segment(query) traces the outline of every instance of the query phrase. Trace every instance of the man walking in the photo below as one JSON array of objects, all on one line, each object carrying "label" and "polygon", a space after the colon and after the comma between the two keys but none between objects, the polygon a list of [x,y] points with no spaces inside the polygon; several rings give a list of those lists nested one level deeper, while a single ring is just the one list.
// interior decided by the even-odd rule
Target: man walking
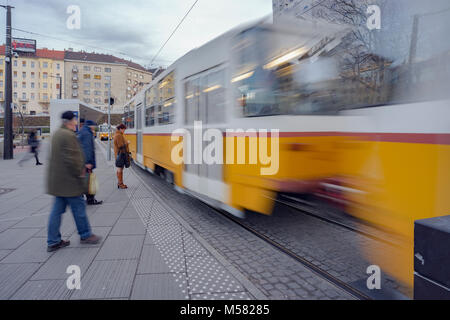
[{"label": "man walking", "polygon": [[92,233],[86,212],[86,208],[84,200],[82,196],[86,191],[85,180],[85,163],[82,151],[74,131],[76,131],[77,121],[73,112],[69,111],[62,114],[63,125],[55,133],[52,138],[47,180],[48,194],[55,196],[54,204],[49,218],[48,229],[47,251],[51,252],[70,245],[70,241],[61,240],[60,228],[61,222],[61,216],[65,211],[68,204],[71,208],[73,215],[80,238],[80,243],[91,244],[95,244],[99,242],[100,238]]},{"label": "man walking", "polygon": [[[84,155],[85,161],[85,166],[88,173],[92,173],[96,166],[95,146],[94,141],[94,135],[96,124],[93,120],[86,120],[78,136]],[[99,205],[103,203],[103,201],[97,201],[94,195],[89,195],[91,194],[86,193],[87,203],[89,205]]]}]

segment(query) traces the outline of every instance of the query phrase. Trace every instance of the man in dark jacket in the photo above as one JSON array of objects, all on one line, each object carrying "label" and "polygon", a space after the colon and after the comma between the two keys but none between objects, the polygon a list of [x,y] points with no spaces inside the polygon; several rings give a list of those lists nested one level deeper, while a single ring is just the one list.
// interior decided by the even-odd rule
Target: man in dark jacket
[{"label": "man in dark jacket", "polygon": [[[85,164],[88,173],[92,173],[96,167],[95,146],[94,139],[94,135],[96,124],[93,120],[86,120],[78,136],[84,155],[85,159]],[[97,201],[94,195],[89,195],[91,194],[86,193],[87,203],[89,205],[97,205],[102,204],[103,201]]]},{"label": "man in dark jacket", "polygon": [[47,252],[51,252],[70,245],[70,241],[65,241],[61,239],[60,229],[61,221],[61,216],[65,211],[68,204],[71,207],[73,215],[80,238],[80,243],[91,244],[95,244],[99,242],[100,238],[92,233],[86,212],[86,208],[84,200],[82,196],[86,190],[85,177],[85,163],[83,153],[74,131],[76,130],[77,121],[73,112],[69,111],[62,114],[63,125],[54,134],[51,141],[51,146],[47,176],[47,193],[56,197],[49,219],[48,228]]}]

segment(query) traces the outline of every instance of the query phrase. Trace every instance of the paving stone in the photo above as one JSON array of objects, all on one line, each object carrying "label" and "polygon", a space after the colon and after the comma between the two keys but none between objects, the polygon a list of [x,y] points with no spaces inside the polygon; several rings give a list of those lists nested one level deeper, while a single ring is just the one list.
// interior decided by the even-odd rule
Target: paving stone
[{"label": "paving stone", "polygon": [[21,221],[22,220],[17,219],[11,220],[7,220],[1,221],[1,217],[0,220],[0,233],[4,231],[13,226]]},{"label": "paving stone", "polygon": [[14,251],[12,250],[0,250],[0,261],[12,252]]},{"label": "paving stone", "polygon": [[42,228],[47,226],[49,213],[44,215],[36,215],[29,217],[25,218],[18,223],[11,227],[14,228]]},{"label": "paving stone", "polygon": [[186,277],[184,274],[147,274],[143,275],[136,275],[136,278],[134,282],[133,290],[131,295],[131,299],[142,300],[180,300],[189,299],[189,296],[187,292]]},{"label": "paving stone", "polygon": [[136,210],[132,207],[126,207],[120,217],[120,219],[138,219],[140,218]]},{"label": "paving stone", "polygon": [[96,256],[96,260],[106,260],[129,259],[138,259],[140,255],[144,239],[144,235],[117,236],[110,235],[106,240],[103,245],[97,257]]},{"label": "paving stone", "polygon": [[80,267],[82,276],[87,270],[100,248],[73,248],[67,247],[56,251],[52,257],[46,261],[31,279],[32,280],[48,280],[65,279],[69,276],[66,272],[68,266],[72,265],[76,265]]},{"label": "paving stone", "polygon": [[121,220],[119,219],[117,223],[115,225],[111,232],[111,235],[145,235],[146,231],[144,225],[140,219],[127,219]]},{"label": "paving stone", "polygon": [[0,249],[16,249],[30,238],[40,230],[38,229],[9,229],[0,233]]},{"label": "paving stone", "polygon": [[71,297],[71,299],[93,299],[116,298],[126,298],[130,296],[137,265],[137,260],[119,260],[115,261],[94,261],[89,268],[81,280],[81,290],[76,290]]},{"label": "paving stone", "polygon": [[24,284],[11,298],[11,300],[68,300],[73,291],[68,289],[66,284],[66,280],[44,280],[40,281],[29,281]]},{"label": "paving stone", "polygon": [[[159,250],[156,246],[152,245],[144,245],[140,259],[138,270],[137,274],[161,273],[182,272],[186,272],[184,263],[170,264],[170,269],[167,262],[168,258],[164,259]],[[184,262],[184,257],[181,249],[178,253],[178,258]]]},{"label": "paving stone", "polygon": [[106,213],[96,212],[94,216],[89,220],[91,227],[110,227],[114,226],[118,219],[120,215],[120,213]]},{"label": "paving stone", "polygon": [[120,213],[118,214],[122,213],[123,210],[127,204],[127,203],[120,202],[118,203],[105,203],[105,201],[102,205],[98,206],[97,213],[101,214]]},{"label": "paving stone", "polygon": [[102,238],[100,242],[99,243],[94,245],[92,244],[86,245],[88,244],[81,244],[80,241],[80,237],[77,233],[73,233],[71,237],[69,239],[71,243],[70,246],[72,248],[78,247],[83,248],[98,247],[102,246],[103,243],[106,239],[110,232],[112,228],[113,227],[91,227],[92,231],[92,233],[101,237]]},{"label": "paving stone", "polygon": [[231,293],[225,292],[227,293],[220,293],[198,294],[193,294],[192,296],[192,300],[252,300],[252,297],[246,292],[235,292]]},{"label": "paving stone", "polygon": [[22,263],[39,262],[43,262],[47,261],[49,257],[53,254],[46,251],[47,247],[46,242],[41,238],[31,238],[17,249],[15,250],[4,259],[3,258],[2,263]]},{"label": "paving stone", "polygon": [[39,267],[41,265],[38,263],[26,263],[22,264],[0,264],[0,300],[8,299],[24,284]]}]

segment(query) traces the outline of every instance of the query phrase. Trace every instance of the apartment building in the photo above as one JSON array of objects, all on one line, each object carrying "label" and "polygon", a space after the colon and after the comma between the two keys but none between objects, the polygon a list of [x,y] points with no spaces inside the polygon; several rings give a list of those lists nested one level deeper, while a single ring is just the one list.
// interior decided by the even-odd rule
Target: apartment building
[{"label": "apartment building", "polygon": [[[19,58],[12,58],[12,85],[14,109],[13,112],[21,112],[24,114],[45,114],[49,113],[50,100],[58,98],[60,93],[60,80],[62,84],[62,94],[64,95],[64,51],[51,50],[44,48],[38,49],[32,53],[19,53]],[[5,77],[6,69],[4,60],[5,58],[5,45],[0,46],[0,103],[4,106],[5,96]]]},{"label": "apartment building", "polygon": [[110,55],[96,53],[80,52],[76,52],[69,50],[65,52],[65,86],[66,98],[71,99],[79,99],[102,110],[107,110],[108,106],[109,89],[111,89],[111,96],[115,101],[112,110],[124,105],[126,101],[133,97],[143,86],[151,82],[152,78],[152,73],[148,70],[138,64]]}]

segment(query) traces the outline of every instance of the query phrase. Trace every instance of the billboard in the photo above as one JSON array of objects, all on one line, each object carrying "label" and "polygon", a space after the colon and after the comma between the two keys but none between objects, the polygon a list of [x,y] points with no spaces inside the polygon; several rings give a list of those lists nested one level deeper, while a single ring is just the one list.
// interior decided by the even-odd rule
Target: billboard
[{"label": "billboard", "polygon": [[17,38],[13,38],[12,41],[12,48],[14,52],[36,53],[36,40],[30,39]]}]

